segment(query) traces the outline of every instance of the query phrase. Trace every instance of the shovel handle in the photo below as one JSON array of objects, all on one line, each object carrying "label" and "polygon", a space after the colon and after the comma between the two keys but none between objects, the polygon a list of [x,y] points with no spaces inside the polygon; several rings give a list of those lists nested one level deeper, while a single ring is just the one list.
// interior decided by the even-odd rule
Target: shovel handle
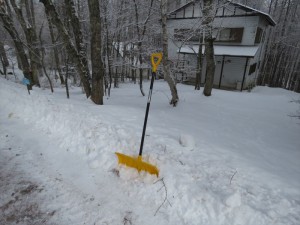
[{"label": "shovel handle", "polygon": [[156,72],[157,68],[160,63],[162,59],[162,54],[161,52],[159,53],[155,53],[151,54],[152,72],[152,74],[150,86],[148,97],[147,105],[146,110],[144,121],[143,130],[141,140],[139,155],[140,160],[141,158],[143,149],[144,139],[145,136],[147,123],[150,106],[154,81],[156,76]]},{"label": "shovel handle", "polygon": [[151,99],[153,87],[155,76],[156,78],[156,73],[154,72],[152,72],[152,74],[150,86],[148,97],[147,105],[146,110],[144,121],[143,130],[141,140],[139,155],[141,159],[143,149],[144,141],[146,130],[147,123],[148,117],[150,106]]},{"label": "shovel handle", "polygon": [[153,72],[155,73],[157,70],[157,68],[160,63],[162,59],[162,54],[160,51],[159,53],[155,53],[151,54],[152,71]]}]

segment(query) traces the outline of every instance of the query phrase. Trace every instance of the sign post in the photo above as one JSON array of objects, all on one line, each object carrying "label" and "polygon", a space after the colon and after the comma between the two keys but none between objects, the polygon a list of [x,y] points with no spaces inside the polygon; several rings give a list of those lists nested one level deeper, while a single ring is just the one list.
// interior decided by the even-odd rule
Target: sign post
[{"label": "sign post", "polygon": [[27,89],[30,96],[29,84],[30,86],[30,80],[24,77],[22,81],[23,84],[27,86]]}]

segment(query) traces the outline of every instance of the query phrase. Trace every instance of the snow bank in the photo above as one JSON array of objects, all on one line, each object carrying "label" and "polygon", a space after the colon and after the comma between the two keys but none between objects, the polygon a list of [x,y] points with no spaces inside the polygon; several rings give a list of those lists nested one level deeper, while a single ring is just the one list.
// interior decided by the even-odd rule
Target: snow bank
[{"label": "snow bank", "polygon": [[[129,213],[133,224],[213,224],[244,225],[257,224],[298,225],[300,220],[300,173],[299,162],[300,158],[299,121],[288,116],[297,110],[299,106],[290,100],[300,98],[298,94],[279,89],[271,89],[264,87],[257,88],[251,93],[244,93],[213,90],[213,96],[206,98],[188,86],[178,85],[181,102],[176,108],[169,106],[166,96],[168,88],[164,82],[155,82],[146,136],[144,151],[145,159],[158,166],[160,170],[159,178],[118,166],[114,151],[136,156],[138,152],[146,103],[146,99],[141,97],[137,86],[127,84],[118,89],[113,90],[112,97],[105,100],[105,106],[97,106],[86,100],[79,89],[71,89],[71,99],[66,100],[63,90],[56,89],[54,94],[36,89],[28,95],[25,87],[0,79],[0,105],[7,118],[17,118],[33,126],[31,127],[60,146],[59,151],[68,152],[78,155],[89,165],[90,169],[102,171],[103,185],[101,198],[110,209],[103,217],[111,221],[121,209]],[[117,180],[112,170],[116,170],[119,176]]]},{"label": "snow bank", "polygon": [[179,143],[184,147],[189,147],[187,148],[193,149],[195,146],[195,141],[193,137],[191,135],[187,134],[181,134],[179,139]]}]

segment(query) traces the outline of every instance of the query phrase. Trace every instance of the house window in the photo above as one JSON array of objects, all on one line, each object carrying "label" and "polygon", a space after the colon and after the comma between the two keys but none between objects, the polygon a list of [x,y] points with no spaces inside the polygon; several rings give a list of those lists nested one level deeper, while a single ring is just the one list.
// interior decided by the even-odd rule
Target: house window
[{"label": "house window", "polygon": [[174,29],[174,36],[175,40],[181,41],[185,40],[186,41],[199,42],[200,35],[200,31],[199,29],[195,30],[191,29]]},{"label": "house window", "polygon": [[182,60],[178,62],[177,63],[177,68],[180,69],[185,69],[185,67],[190,63],[186,60]]},{"label": "house window", "polygon": [[222,29],[221,29],[218,36],[216,41],[227,42],[236,42],[238,43],[242,41],[244,28],[224,28]]},{"label": "house window", "polygon": [[174,29],[174,38],[177,40],[184,40],[187,32],[190,30],[188,29]]},{"label": "house window", "polygon": [[249,74],[247,75],[250,75],[256,71],[256,69],[257,63],[255,63],[251,65],[249,70]]},{"label": "house window", "polygon": [[255,41],[256,44],[260,43],[262,40],[263,31],[262,28],[258,27],[257,26]]},{"label": "house window", "polygon": [[220,31],[219,40],[224,41],[230,40],[230,29],[228,28],[224,29],[223,29]]}]

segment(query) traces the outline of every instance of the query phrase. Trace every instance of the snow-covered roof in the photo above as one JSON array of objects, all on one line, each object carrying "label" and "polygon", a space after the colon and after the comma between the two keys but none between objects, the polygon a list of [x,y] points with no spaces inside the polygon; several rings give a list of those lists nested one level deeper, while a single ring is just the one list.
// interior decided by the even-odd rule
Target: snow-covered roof
[{"label": "snow-covered roof", "polygon": [[229,3],[232,4],[237,7],[247,12],[251,12],[256,13],[262,16],[268,21],[270,25],[275,26],[276,24],[276,23],[269,14],[253,8],[239,3],[235,3],[231,2]]},{"label": "snow-covered roof", "polygon": [[192,2],[189,2],[172,11],[168,13],[170,14],[168,15],[171,15],[181,10],[186,8],[187,7],[192,4],[194,4],[194,1],[190,1]]},{"label": "snow-covered roof", "polygon": [[[235,56],[246,57],[253,57],[255,56],[257,52],[259,47],[257,46],[231,46],[215,45],[214,48],[214,54],[217,55]],[[185,45],[177,50],[178,53],[191,54],[198,54],[198,50],[199,46],[197,45]],[[202,54],[203,54],[205,50],[205,46],[203,46],[202,49]]]},{"label": "snow-covered roof", "polygon": [[[276,24],[276,23],[273,19],[269,14],[253,8],[239,3],[235,3],[229,0],[227,2],[227,3],[233,5],[238,8],[239,8],[247,13],[255,14],[259,15],[266,19],[271,26],[275,26]],[[183,5],[175,10],[174,10],[168,14],[169,16],[175,14],[180,11],[183,10],[189,6],[196,3],[194,2],[196,1],[191,1]]]}]

